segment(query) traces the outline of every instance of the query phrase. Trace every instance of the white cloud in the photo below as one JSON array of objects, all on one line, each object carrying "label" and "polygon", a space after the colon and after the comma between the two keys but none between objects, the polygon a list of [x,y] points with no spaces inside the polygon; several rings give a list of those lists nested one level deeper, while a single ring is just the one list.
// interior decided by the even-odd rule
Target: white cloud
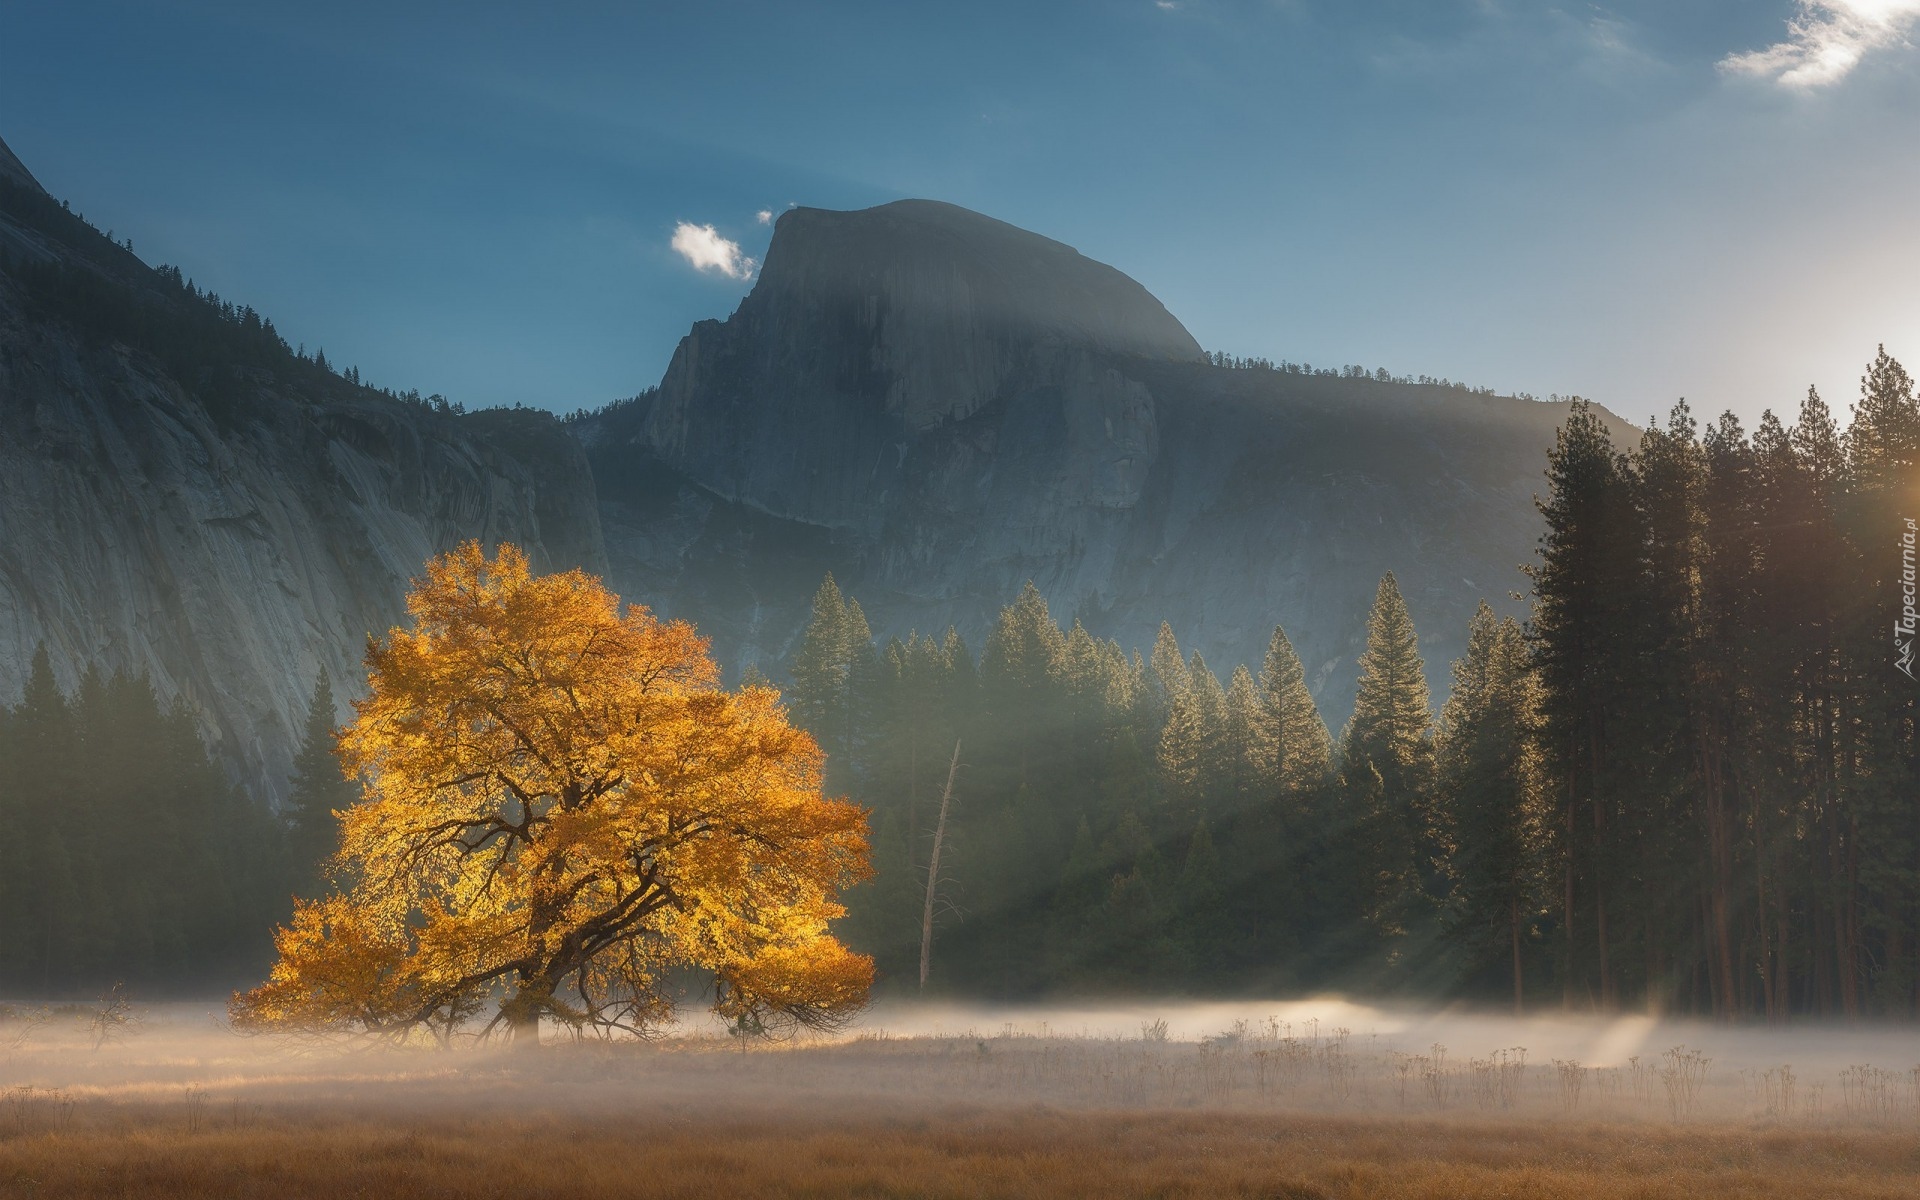
[{"label": "white cloud", "polygon": [[712,271],[733,279],[744,280],[751,277],[757,267],[757,262],[744,254],[739,244],[719,234],[714,226],[680,222],[676,226],[671,243],[672,248],[697,270],[704,272]]},{"label": "white cloud", "polygon": [[769,225],[773,218],[773,213],[769,209],[764,209],[757,212],[756,217],[757,222],[762,225]]},{"label": "white cloud", "polygon": [[1788,39],[1757,51],[1730,55],[1720,62],[1721,70],[1771,79],[1786,87],[1808,89],[1836,83],[1847,76],[1871,50],[1907,45],[1907,35],[1920,21],[1920,0],[1798,0],[1799,11],[1788,23]]}]

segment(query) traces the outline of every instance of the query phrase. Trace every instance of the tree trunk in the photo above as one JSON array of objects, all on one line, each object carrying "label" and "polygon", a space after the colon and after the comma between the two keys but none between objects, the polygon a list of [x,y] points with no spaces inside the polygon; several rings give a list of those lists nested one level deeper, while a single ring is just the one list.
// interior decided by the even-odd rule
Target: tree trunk
[{"label": "tree trunk", "polygon": [[1617,1008],[1616,988],[1609,951],[1609,929],[1605,895],[1596,884],[1596,896],[1595,900],[1598,966],[1600,974],[1600,1007],[1602,1011],[1611,1012]]},{"label": "tree trunk", "polygon": [[944,841],[944,835],[958,762],[961,742],[957,739],[938,815],[928,871],[923,916],[922,939],[919,967],[919,986],[923,991],[929,975],[933,915],[939,875],[939,864]]},{"label": "tree trunk", "polygon": [[909,870],[918,842],[919,741],[919,723],[916,718],[910,725],[909,742],[910,759],[909,770],[909,832],[906,855]]},{"label": "tree trunk", "polygon": [[528,1050],[537,1048],[540,1043],[540,1015],[538,1009],[530,1005],[517,1007],[509,1016],[508,1021],[512,1046],[517,1050]]},{"label": "tree trunk", "polygon": [[1523,992],[1523,975],[1520,932],[1520,924],[1517,896],[1510,896],[1510,927],[1514,996],[1514,1011],[1517,1018],[1524,1013]]},{"label": "tree trunk", "polygon": [[1596,952],[1599,981],[1601,1010],[1611,1012],[1617,1008],[1617,995],[1610,954],[1610,940],[1607,909],[1608,881],[1606,876],[1608,841],[1606,802],[1600,787],[1603,754],[1602,735],[1598,728],[1590,727],[1590,751],[1592,758],[1593,783],[1594,875],[1593,885],[1597,943]]},{"label": "tree trunk", "polygon": [[1576,823],[1575,772],[1570,770],[1565,815],[1566,844],[1563,850],[1563,902],[1562,925],[1565,942],[1565,965],[1563,979],[1563,1009],[1572,1010],[1575,1003],[1576,950],[1575,911],[1575,851]]},{"label": "tree trunk", "polygon": [[1716,752],[1708,748],[1702,765],[1710,861],[1709,900],[1713,969],[1715,1017],[1723,1021],[1734,1020],[1739,1002],[1734,964],[1731,893],[1733,882],[1732,818],[1725,794],[1725,783]]},{"label": "tree trunk", "polygon": [[1766,870],[1771,854],[1771,847],[1764,827],[1761,788],[1749,788],[1752,799],[1751,812],[1755,894],[1754,927],[1756,933],[1762,1008],[1769,1025],[1784,1021],[1784,1012],[1778,1007],[1777,966],[1774,960],[1774,954]]}]

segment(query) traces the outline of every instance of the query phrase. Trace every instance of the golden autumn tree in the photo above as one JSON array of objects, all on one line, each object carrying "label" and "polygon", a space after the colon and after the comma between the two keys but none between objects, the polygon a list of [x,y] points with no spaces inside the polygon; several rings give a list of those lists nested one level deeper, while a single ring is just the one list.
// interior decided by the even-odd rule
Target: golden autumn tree
[{"label": "golden autumn tree", "polygon": [[747,1023],[778,1016],[817,1028],[858,1010],[872,980],[872,960],[849,951],[828,932],[840,891],[868,875],[864,813],[821,794],[822,755],[812,737],[791,726],[772,688],[720,689],[706,643],[685,621],[660,622],[578,570],[535,578],[521,550],[504,544],[492,560],[473,541],[431,562],[407,601],[413,626],[368,643],[369,694],[338,741],[345,771],[364,780],[363,800],[340,814],[341,842],[331,867],[343,890],[298,906],[290,925],[275,936],[279,957],[266,984],[232,1000],[235,1022],[247,1027],[401,1032],[423,1026],[444,1033],[498,1005],[488,1026],[536,1040],[542,1017],[580,1028],[639,1031],[671,1014],[666,972],[693,966],[716,976],[716,1012]]}]

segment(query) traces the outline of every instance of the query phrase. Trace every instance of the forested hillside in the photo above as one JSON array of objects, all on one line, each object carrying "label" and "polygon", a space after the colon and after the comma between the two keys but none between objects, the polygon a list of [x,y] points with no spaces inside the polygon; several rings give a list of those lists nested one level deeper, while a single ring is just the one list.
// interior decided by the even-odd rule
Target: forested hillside
[{"label": "forested hillside", "polygon": [[89,669],[148,678],[165,706],[181,699],[222,766],[261,803],[280,800],[315,671],[351,681],[365,634],[398,620],[406,581],[431,554],[468,536],[516,540],[544,567],[604,566],[592,484],[576,444],[546,412],[507,409],[465,415],[445,399],[371,388],[356,369],[289,340],[255,309],[211,294],[175,267],[154,267],[45,192],[18,164],[0,174],[0,704],[21,696],[36,649],[45,648],[55,680],[70,692]]},{"label": "forested hillside", "polygon": [[[1920,405],[1903,368],[1883,354],[1872,366],[1846,432],[1814,394],[1789,426],[1768,413],[1750,436],[1728,415],[1702,433],[1683,404],[1623,455],[1594,411],[1577,404],[1549,456],[1545,524],[1527,625],[1480,608],[1438,712],[1400,581],[1390,572],[1377,586],[1352,719],[1334,736],[1323,723],[1285,629],[1273,627],[1262,661],[1214,668],[1163,625],[1153,646],[1133,650],[1056,619],[1032,584],[1007,604],[977,652],[954,631],[875,642],[859,602],[826,579],[789,672],[788,704],[827,752],[828,787],[871,807],[876,878],[854,894],[846,934],[878,957],[884,988],[915,988],[928,898],[927,864],[951,772],[927,986],[938,994],[1285,991],[1325,987],[1578,1008],[1667,1010],[1780,1019],[1796,1014],[1912,1016],[1920,968],[1920,743],[1901,612],[1912,596],[1912,511],[1920,494]],[[0,714],[0,816],[11,831],[0,876],[0,988],[71,993],[125,981],[153,990],[185,989],[257,966],[292,891],[313,889],[336,810],[355,799],[331,758],[334,697],[324,677],[315,688],[283,818],[245,800],[210,757],[183,707],[165,708],[142,679],[92,672],[63,697],[42,652],[20,703]]]},{"label": "forested hillside", "polygon": [[1526,628],[1483,607],[1471,622],[1436,719],[1399,581],[1387,575],[1376,594],[1353,719],[1336,738],[1322,724],[1285,631],[1275,627],[1264,662],[1215,670],[1165,628],[1147,655],[1059,623],[1031,585],[1006,608],[977,655],[953,632],[874,644],[859,604],[827,580],[792,668],[794,711],[829,750],[830,784],[873,806],[878,879],[854,900],[853,934],[897,987],[915,984],[933,829],[954,747],[960,750],[936,903],[931,989],[997,995],[1066,990],[1237,991],[1329,986],[1506,999],[1518,1004],[1675,1010],[1733,1016],[1913,1014],[1920,947],[1920,745],[1916,741],[1916,686],[1898,663],[1904,534],[1920,501],[1920,421],[1911,381],[1884,353],[1871,367],[1847,432],[1812,394],[1790,427],[1769,414],[1750,437],[1730,415],[1701,433],[1684,406],[1622,455],[1593,409],[1576,406],[1550,459],[1546,536],[1532,571],[1533,618]]}]

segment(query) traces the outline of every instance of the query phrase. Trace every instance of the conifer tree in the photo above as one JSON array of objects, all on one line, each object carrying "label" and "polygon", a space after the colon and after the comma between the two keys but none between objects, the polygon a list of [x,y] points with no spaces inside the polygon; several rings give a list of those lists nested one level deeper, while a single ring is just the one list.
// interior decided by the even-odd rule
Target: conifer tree
[{"label": "conifer tree", "polygon": [[1306,683],[1302,664],[1282,628],[1276,625],[1264,658],[1259,680],[1264,730],[1261,747],[1271,762],[1270,771],[1277,793],[1295,805],[1323,785],[1331,771],[1331,739]]},{"label": "conifer tree", "polygon": [[1353,825],[1361,862],[1365,920],[1380,935],[1404,934],[1426,906],[1432,861],[1430,828],[1433,746],[1428,691],[1414,627],[1391,571],[1381,580],[1370,617],[1354,711],[1342,738],[1342,803]]},{"label": "conifer tree", "polygon": [[857,734],[865,727],[863,711],[878,673],[871,632],[858,602],[845,598],[829,572],[814,597],[811,618],[789,668],[793,677],[792,709],[801,726],[814,735],[828,755],[826,770],[829,790],[848,790],[856,777]]},{"label": "conifer tree", "polygon": [[1189,674],[1187,665],[1170,625],[1163,620],[1147,663],[1146,682],[1150,719],[1156,726],[1166,718],[1177,698],[1185,694],[1189,686]]},{"label": "conifer tree", "polygon": [[1195,650],[1189,664],[1189,699],[1193,709],[1197,742],[1197,764],[1193,772],[1194,806],[1201,816],[1222,803],[1229,771],[1229,750],[1227,740],[1226,693],[1218,677],[1208,666],[1199,652]]},{"label": "conifer tree", "polygon": [[1453,686],[1443,708],[1437,745],[1437,786],[1449,854],[1448,932],[1466,948],[1470,966],[1506,958],[1516,1013],[1524,1006],[1524,945],[1545,865],[1543,840],[1552,834],[1540,811],[1542,792],[1532,727],[1538,699],[1523,635],[1513,619],[1499,620],[1483,600],[1470,622],[1466,654],[1453,665]]},{"label": "conifer tree", "polygon": [[1728,1000],[1742,1009],[1756,1006],[1746,993],[1757,987],[1757,1007],[1772,1014],[1778,999],[1771,980],[1779,968],[1774,924],[1764,915],[1777,879],[1777,855],[1767,832],[1785,828],[1770,819],[1761,748],[1751,627],[1755,618],[1758,546],[1754,455],[1738,417],[1727,411],[1700,439],[1706,474],[1700,496],[1702,531],[1699,550],[1699,612],[1692,653],[1693,716],[1699,733],[1701,786],[1710,792],[1705,834],[1716,863],[1716,880],[1728,880],[1734,953],[1744,944],[1750,967],[1735,961],[1736,983]]},{"label": "conifer tree", "polygon": [[1001,611],[983,652],[981,668],[988,683],[1006,702],[1015,695],[1034,699],[1049,693],[1061,680],[1065,664],[1066,638],[1049,613],[1047,602],[1030,579],[1013,602]]},{"label": "conifer tree", "polygon": [[1225,696],[1223,741],[1224,749],[1223,776],[1226,803],[1230,811],[1239,812],[1275,800],[1272,764],[1275,757],[1260,696],[1252,675],[1243,664],[1234,668]]},{"label": "conifer tree", "polygon": [[1050,765],[1059,747],[1056,735],[1065,717],[1059,705],[1065,682],[1066,638],[1049,613],[1047,602],[1029,580],[1016,599],[1001,611],[983,649],[980,666],[982,695],[991,717],[987,750],[1000,749],[1013,770],[1013,790],[1032,786],[1036,770]]},{"label": "conifer tree", "polygon": [[1920,915],[1920,808],[1911,799],[1920,789],[1920,691],[1911,683],[1920,649],[1913,609],[1916,523],[1920,521],[1920,399],[1911,376],[1881,348],[1864,378],[1845,440],[1848,493],[1839,518],[1851,550],[1851,578],[1844,594],[1842,642],[1848,667],[1850,792],[1861,845],[1873,851],[1861,855],[1857,887],[1867,907],[1867,932],[1879,941],[1872,951],[1871,1004],[1878,1013],[1904,1018],[1914,1015],[1920,996],[1920,941],[1915,927]]},{"label": "conifer tree", "polygon": [[1621,963],[1617,986],[1639,989],[1655,1012],[1665,1007],[1675,984],[1678,957],[1671,923],[1661,918],[1658,884],[1698,864],[1706,866],[1698,881],[1706,899],[1704,939],[1710,989],[1718,1016],[1730,1017],[1736,998],[1732,830],[1734,805],[1724,741],[1717,732],[1713,688],[1703,655],[1707,458],[1685,400],[1675,403],[1664,429],[1652,421],[1628,462],[1626,480],[1639,545],[1633,586],[1624,590],[1626,624],[1615,634],[1613,651],[1624,702],[1614,717],[1617,737],[1636,749],[1617,763],[1619,779],[1612,800],[1614,917]]},{"label": "conifer tree", "polygon": [[344,777],[335,750],[335,701],[330,680],[324,667],[318,673],[303,729],[302,743],[296,756],[286,814],[289,827],[289,851],[294,871],[317,882],[323,875],[322,864],[334,851],[339,830],[334,814],[351,806],[358,797],[356,785]]},{"label": "conifer tree", "polygon": [[845,600],[830,571],[816,592],[812,602],[811,617],[789,666],[793,682],[790,698],[793,711],[800,724],[824,743],[830,731],[838,727],[838,704],[846,685],[846,635],[848,620]]},{"label": "conifer tree", "polygon": [[1547,527],[1536,563],[1529,569],[1535,598],[1532,631],[1535,662],[1543,686],[1542,735],[1562,808],[1557,814],[1562,952],[1559,972],[1567,1005],[1581,992],[1611,1007],[1617,995],[1609,912],[1616,821],[1610,820],[1619,786],[1612,722],[1631,702],[1620,675],[1635,656],[1625,645],[1635,634],[1627,580],[1637,578],[1639,543],[1624,467],[1600,416],[1587,401],[1576,399],[1548,457],[1549,495],[1538,503]]},{"label": "conifer tree", "polygon": [[1169,695],[1165,721],[1160,733],[1155,756],[1173,824],[1183,827],[1203,812],[1208,733],[1206,716],[1196,688],[1188,687]]}]

